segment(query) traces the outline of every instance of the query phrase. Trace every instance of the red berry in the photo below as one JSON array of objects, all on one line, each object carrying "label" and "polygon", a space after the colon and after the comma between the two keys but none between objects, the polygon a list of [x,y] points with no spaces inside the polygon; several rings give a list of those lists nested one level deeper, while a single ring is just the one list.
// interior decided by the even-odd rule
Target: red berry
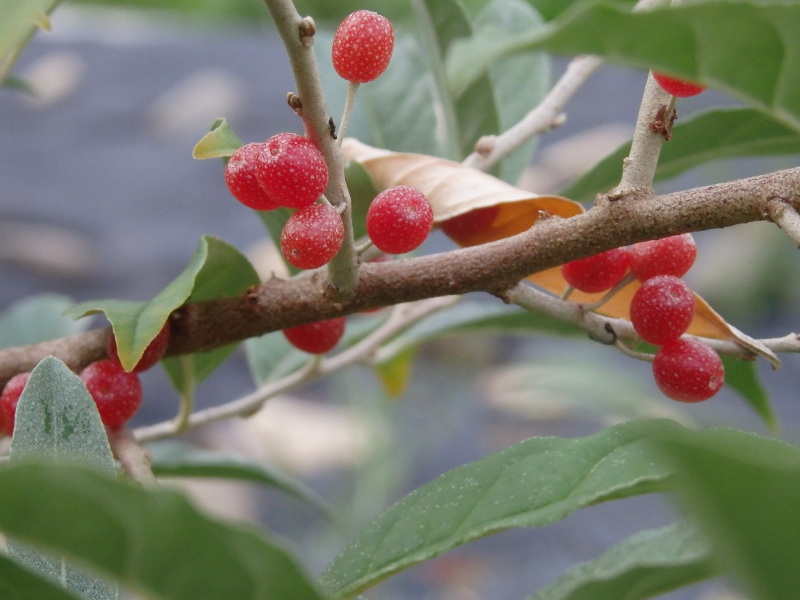
[{"label": "red berry", "polygon": [[499,206],[496,205],[474,210],[447,220],[440,223],[441,230],[449,237],[458,243],[468,240],[489,228],[493,223],[499,212]]},{"label": "red berry", "polygon": [[697,249],[693,236],[689,233],[654,240],[637,243],[630,247],[631,261],[631,270],[636,278],[643,282],[656,275],[672,275],[676,277],[682,277],[692,267],[697,255]]},{"label": "red berry", "polygon": [[334,37],[332,49],[332,60],[335,71],[344,79],[354,83],[364,83],[374,80],[384,72],[388,65],[392,54],[394,42],[393,28],[389,20],[377,13],[366,10],[359,10],[349,15],[339,26]]},{"label": "red berry", "polygon": [[714,350],[701,342],[684,338],[680,338],[665,345],[656,353],[653,364],[653,373],[657,386],[669,398],[683,402],[697,402],[705,400],[717,393],[724,383],[724,367],[722,361]]},{"label": "red berry", "polygon": [[706,86],[701,85],[688,81],[670,77],[657,72],[653,72],[653,76],[657,83],[668,93],[677,97],[689,97],[697,95],[707,89]]},{"label": "red berry", "polygon": [[293,208],[301,208],[315,203],[327,186],[328,172],[324,157],[318,148],[308,139],[295,133],[281,133],[272,137],[265,142],[258,156],[255,172],[256,179],[267,195],[278,205]]},{"label": "red berry", "polygon": [[255,172],[259,153],[264,148],[264,143],[249,143],[236,150],[227,163],[225,169],[225,180],[228,188],[232,195],[239,201],[250,208],[258,210],[272,210],[281,206],[271,198],[267,194],[258,182]]},{"label": "red berry", "polygon": [[345,233],[344,225],[340,216],[337,211],[328,205],[320,204],[314,204],[300,209],[289,218],[282,231],[280,241],[281,251],[288,262],[299,269],[315,269],[328,263],[338,252],[342,245]]},{"label": "red berry", "polygon": [[12,435],[14,427],[16,408],[19,400],[31,374],[30,372],[15,374],[6,384],[0,397],[0,424],[2,428],[0,432],[8,435]]},{"label": "red berry", "polygon": [[622,247],[609,250],[590,257],[569,262],[561,266],[561,271],[568,284],[578,290],[588,293],[597,293],[611,289],[621,281],[627,272],[630,260],[630,256],[627,247]]},{"label": "red berry", "polygon": [[339,317],[284,329],[283,333],[289,342],[298,349],[313,354],[324,354],[334,348],[344,334],[345,326],[345,317]]},{"label": "red berry", "polygon": [[408,186],[396,186],[385,190],[376,196],[369,206],[366,217],[366,228],[368,236],[379,250],[392,254],[401,254],[417,248],[427,237],[433,225],[433,210],[425,195],[416,189]]},{"label": "red berry", "polygon": [[[157,335],[149,344],[144,351],[141,358],[131,371],[135,373],[139,373],[150,369],[162,359],[169,344],[170,338],[170,330],[169,321],[167,321]],[[110,359],[120,363],[115,336],[111,334],[108,339],[107,352]]]},{"label": "red berry", "polygon": [[142,400],[143,392],[139,377],[136,373],[125,371],[120,364],[112,359],[105,359],[90,364],[81,372],[80,377],[84,383],[95,402],[102,421],[109,428],[118,428],[130,419],[138,409]]},{"label": "red berry", "polygon": [[635,330],[646,341],[653,344],[661,345],[679,338],[688,328],[694,316],[695,306],[694,296],[690,288],[682,279],[669,275],[661,275],[649,279],[635,292],[630,303],[630,318]]}]

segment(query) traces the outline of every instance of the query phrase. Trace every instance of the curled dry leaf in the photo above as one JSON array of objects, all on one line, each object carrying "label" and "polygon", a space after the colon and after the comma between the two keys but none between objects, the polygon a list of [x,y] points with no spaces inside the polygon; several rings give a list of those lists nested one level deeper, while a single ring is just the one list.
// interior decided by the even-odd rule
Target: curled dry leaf
[{"label": "curled dry leaf", "polygon": [[[349,137],[343,141],[342,149],[345,159],[359,162],[370,175],[376,187],[381,190],[398,185],[407,185],[417,188],[427,196],[434,210],[434,219],[437,224],[479,209],[497,208],[492,219],[486,221],[482,228],[449,236],[461,246],[473,246],[512,236],[529,229],[537,219],[544,215],[568,218],[584,212],[582,204],[557,196],[541,196],[511,185],[488,174],[447,159],[414,153],[398,153],[369,146]],[[695,293],[696,311],[688,333],[701,337],[733,340],[745,348],[763,356],[775,366],[781,363],[770,350],[730,325],[700,297]],[[635,280],[623,288],[596,311],[607,316],[629,320],[630,300],[640,284]],[[568,286],[558,267],[531,274],[528,278],[532,283],[557,295],[561,295]],[[570,300],[590,304],[602,299],[604,293],[590,294],[575,290],[570,296]]]}]

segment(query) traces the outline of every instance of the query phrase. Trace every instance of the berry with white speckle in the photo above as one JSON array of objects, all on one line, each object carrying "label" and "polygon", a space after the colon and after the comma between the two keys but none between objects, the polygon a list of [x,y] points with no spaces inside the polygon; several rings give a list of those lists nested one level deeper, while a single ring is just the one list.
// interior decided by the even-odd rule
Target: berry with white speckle
[{"label": "berry with white speckle", "polygon": [[267,195],[275,201],[278,205],[291,208],[301,208],[315,203],[325,190],[328,180],[328,172],[324,157],[318,148],[309,139],[294,133],[280,133],[267,140],[259,153],[255,171],[256,179]]},{"label": "berry with white speckle", "polygon": [[366,227],[368,236],[378,249],[389,254],[401,254],[415,249],[426,239],[432,228],[434,216],[430,203],[423,193],[411,186],[397,186],[384,190],[374,198],[368,209],[366,217]]},{"label": "berry with white speckle", "polygon": [[724,366],[718,354],[710,347],[700,342],[684,338],[679,338],[661,347],[654,357],[653,372],[657,386],[666,396],[674,400],[691,403],[705,400],[716,394],[724,383]]},{"label": "berry with white speckle", "polygon": [[386,70],[392,55],[394,43],[394,35],[392,26],[388,19],[373,11],[359,10],[346,17],[339,26],[335,34],[332,49],[332,61],[335,70],[342,78],[353,83],[365,83],[376,79]]},{"label": "berry with white speckle", "polygon": [[328,263],[338,252],[341,248],[345,233],[344,225],[339,213],[327,204],[314,204],[300,209],[289,218],[282,231],[280,242],[281,251],[288,262],[299,269],[315,269]]}]

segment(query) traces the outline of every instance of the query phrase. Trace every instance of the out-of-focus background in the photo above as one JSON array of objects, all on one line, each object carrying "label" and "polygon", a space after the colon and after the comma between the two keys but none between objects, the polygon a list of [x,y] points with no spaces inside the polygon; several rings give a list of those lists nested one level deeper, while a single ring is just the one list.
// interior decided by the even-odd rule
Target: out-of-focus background
[{"label": "out-of-focus background", "polygon": [[[30,90],[0,88],[0,309],[9,310],[32,294],[57,294],[76,301],[101,298],[148,299],[181,272],[202,234],[213,234],[240,248],[267,271],[275,265],[260,220],[228,196],[219,162],[192,160],[191,149],[216,117],[224,116],[246,142],[301,127],[284,98],[293,88],[289,67],[265,9],[256,0],[133,0],[129,2],[63,3],[52,16],[53,32],[37,34],[14,70]],[[416,357],[408,390],[398,399],[389,398],[372,372],[357,367],[288,397],[277,398],[253,418],[212,427],[191,436],[199,444],[241,453],[275,464],[305,480],[336,507],[341,517],[334,523],[274,492],[247,485],[204,481],[190,487],[200,503],[226,516],[257,521],[289,540],[311,571],[318,572],[347,538],[396,499],[448,469],[483,456],[532,435],[586,435],[609,423],[637,416],[668,416],[685,422],[730,424],[764,433],[764,425],[729,389],[703,406],[682,407],[661,398],[652,384],[649,367],[585,340],[488,338],[431,343]],[[645,497],[584,509],[563,522],[534,531],[514,530],[474,543],[386,582],[370,598],[473,600],[524,598],[578,561],[585,560],[640,529],[671,521],[674,509],[660,497]],[[782,336],[797,327],[798,263],[793,243],[770,225],[760,224],[697,235],[701,258],[686,279],[732,323],[755,337]],[[609,66],[602,69],[567,107],[567,123],[543,138],[523,183],[538,192],[553,192],[630,137],[645,77],[644,72]],[[657,187],[661,192],[794,166],[797,156],[711,163]],[[799,418],[797,358],[786,355],[783,369],[774,373],[762,365],[763,381],[774,399],[785,437],[795,439]],[[320,29],[331,29],[352,10],[368,7],[391,17],[399,31],[409,27],[405,1],[298,1],[300,12],[314,16]],[[198,406],[213,405],[245,394],[254,388],[242,351],[198,389]],[[172,416],[178,401],[162,372],[146,373],[146,400],[134,424],[152,423]],[[733,600],[722,581],[664,596],[670,599]],[[681,115],[730,100],[710,91],[680,104]],[[443,236],[433,235],[424,250],[435,251],[453,247]],[[564,69],[566,58],[553,59],[554,77]]]}]

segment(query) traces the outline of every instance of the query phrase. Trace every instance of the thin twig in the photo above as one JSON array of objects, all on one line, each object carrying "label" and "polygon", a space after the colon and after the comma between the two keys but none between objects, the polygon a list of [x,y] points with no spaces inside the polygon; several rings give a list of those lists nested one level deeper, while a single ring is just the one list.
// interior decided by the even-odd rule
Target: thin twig
[{"label": "thin twig", "polygon": [[150,451],[140,446],[130,429],[126,425],[116,429],[107,429],[109,442],[111,448],[123,469],[132,480],[145,486],[155,486],[157,482],[151,468],[151,455]]},{"label": "thin twig", "polygon": [[767,204],[768,215],[772,221],[778,225],[794,242],[800,249],[800,214],[791,205],[780,199],[772,199]]}]

